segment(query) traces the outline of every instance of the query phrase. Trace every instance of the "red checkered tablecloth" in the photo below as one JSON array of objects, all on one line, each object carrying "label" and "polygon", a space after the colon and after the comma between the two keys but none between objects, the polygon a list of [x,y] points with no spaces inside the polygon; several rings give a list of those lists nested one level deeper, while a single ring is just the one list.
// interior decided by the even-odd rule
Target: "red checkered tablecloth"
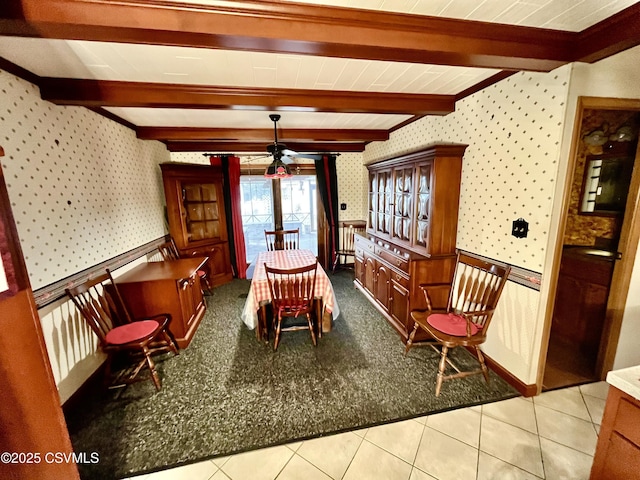
[{"label": "red checkered tablecloth", "polygon": [[[269,267],[284,268],[295,268],[313,264],[317,258],[311,250],[278,250],[276,251],[267,251],[259,253],[257,259],[249,293],[242,316],[244,322],[252,329],[257,325],[257,311],[262,303],[271,301],[269,286],[264,267],[265,262]],[[317,297],[321,297],[323,301],[324,311],[330,313],[334,312],[335,302],[335,296],[331,282],[323,268],[318,263],[315,292]]]}]

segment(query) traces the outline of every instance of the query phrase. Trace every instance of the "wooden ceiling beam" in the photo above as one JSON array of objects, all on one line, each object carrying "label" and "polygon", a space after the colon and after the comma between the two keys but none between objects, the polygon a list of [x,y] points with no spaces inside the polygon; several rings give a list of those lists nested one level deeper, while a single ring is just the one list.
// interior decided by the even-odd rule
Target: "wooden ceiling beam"
[{"label": "wooden ceiling beam", "polygon": [[579,33],[578,50],[576,54],[576,61],[592,63],[640,44],[640,3],[637,3],[622,11]]},{"label": "wooden ceiling beam", "polygon": [[493,23],[376,11],[263,0],[247,0],[231,5],[201,5],[153,0],[28,0],[3,0],[3,9],[0,15],[0,34],[5,35],[209,48],[417,63],[518,70],[549,71],[574,60],[577,33],[508,25],[497,26]]},{"label": "wooden ceiling beam", "polygon": [[[214,141],[218,140],[231,141],[260,141],[271,142],[274,137],[274,129],[240,128],[212,128],[190,127],[137,127],[136,132],[138,138],[147,140],[174,141],[186,141],[205,140]],[[346,129],[300,129],[278,128],[278,139],[283,142],[299,141],[381,141],[388,140],[389,135],[387,130]]]},{"label": "wooden ceiling beam", "polygon": [[397,93],[265,88],[261,87],[226,87],[197,85],[148,83],[51,78],[42,78],[40,83],[41,97],[55,104],[94,107],[136,107],[159,108],[230,109],[242,108],[255,110],[354,113],[425,115],[445,115],[455,110],[455,95],[401,94]]},{"label": "wooden ceiling beam", "polygon": [[[243,153],[247,152],[256,153],[256,155],[267,154],[266,148],[268,143],[260,142],[245,142],[201,141],[185,142],[177,141],[168,141],[166,144],[169,151],[174,152],[200,152],[223,153]],[[308,153],[331,152],[335,153],[346,152],[363,152],[365,148],[365,142],[310,142],[306,143],[300,142],[292,142],[285,144],[287,148],[300,153]]]}]

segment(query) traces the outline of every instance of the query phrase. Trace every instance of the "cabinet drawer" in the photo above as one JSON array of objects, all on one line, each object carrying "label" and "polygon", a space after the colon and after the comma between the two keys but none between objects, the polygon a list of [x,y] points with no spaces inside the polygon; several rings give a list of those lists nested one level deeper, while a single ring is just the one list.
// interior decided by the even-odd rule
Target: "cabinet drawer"
[{"label": "cabinet drawer", "polygon": [[376,248],[376,254],[381,258],[389,263],[393,266],[405,272],[409,272],[409,261],[396,255],[396,254],[388,250],[381,247]]},{"label": "cabinet drawer", "polygon": [[366,253],[370,255],[374,253],[375,248],[373,243],[367,239],[361,236],[356,234],[354,237],[355,243],[355,254],[360,257],[362,257]]},{"label": "cabinet drawer", "polygon": [[410,281],[409,277],[407,277],[396,272],[392,272],[391,277],[396,283],[402,286],[407,289],[409,289]]},{"label": "cabinet drawer", "polygon": [[618,432],[637,446],[640,447],[640,408],[622,397],[618,405],[618,409],[614,426],[614,430]]}]

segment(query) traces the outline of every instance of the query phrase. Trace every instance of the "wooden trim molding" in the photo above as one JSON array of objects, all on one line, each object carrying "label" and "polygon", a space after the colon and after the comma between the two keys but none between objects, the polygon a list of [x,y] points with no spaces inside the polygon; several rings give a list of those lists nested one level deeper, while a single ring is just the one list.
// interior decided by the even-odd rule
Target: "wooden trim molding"
[{"label": "wooden trim molding", "polygon": [[33,294],[37,307],[41,308],[62,298],[66,295],[65,289],[82,283],[97,273],[103,273],[107,268],[114,270],[123,266],[143,256],[157,251],[158,245],[167,241],[166,237],[161,237],[157,239],[86,269],[46,286],[34,291]]},{"label": "wooden trim molding", "polygon": [[[537,395],[537,386],[534,384],[526,384],[520,380],[499,364],[490,357],[483,351],[483,356],[488,367],[515,389],[524,397],[531,397]],[[470,354],[477,358],[477,354],[474,348],[470,347],[465,347]]]},{"label": "wooden trim molding", "polygon": [[[26,268],[17,230],[15,224],[10,201],[5,185],[3,170],[0,165],[0,260],[2,268],[3,284],[6,284],[6,288],[3,287],[0,292],[0,301],[15,295],[20,291],[28,289],[30,285],[26,272]],[[4,156],[4,149],[0,145],[0,157]]]},{"label": "wooden trim molding", "polygon": [[[1,57],[0,58],[0,70],[3,70],[15,76],[31,83],[41,88],[43,80],[43,78]],[[100,107],[86,107],[91,111],[133,130],[136,129],[135,125],[108,111]]]},{"label": "wooden trim molding", "polygon": [[[510,265],[511,269],[508,280],[534,290],[539,291],[541,286],[542,276],[539,272],[537,272],[513,265]],[[507,266],[509,264],[472,252],[464,251],[465,254],[485,261],[503,266]]]},{"label": "wooden trim molding", "polygon": [[456,102],[490,86],[500,81],[513,75],[519,72],[513,71],[509,71],[505,70],[498,73],[470,87],[455,95]]},{"label": "wooden trim molding", "polygon": [[640,44],[640,2],[635,4],[579,33],[578,40],[578,49],[575,56],[575,61],[592,63]]}]

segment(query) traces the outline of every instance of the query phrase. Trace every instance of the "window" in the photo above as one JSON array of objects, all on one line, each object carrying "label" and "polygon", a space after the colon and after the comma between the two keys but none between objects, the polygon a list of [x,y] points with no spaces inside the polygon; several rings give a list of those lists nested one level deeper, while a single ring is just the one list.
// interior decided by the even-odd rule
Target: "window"
[{"label": "window", "polygon": [[[259,252],[264,251],[266,247],[264,234],[264,230],[271,230],[279,226],[285,229],[299,229],[301,248],[310,250],[317,255],[318,245],[317,238],[318,232],[316,179],[315,175],[295,175],[289,178],[276,180],[267,179],[260,175],[242,175],[240,181],[242,204],[241,209],[246,248],[247,262],[253,262]],[[274,203],[279,199],[278,204]]]}]

